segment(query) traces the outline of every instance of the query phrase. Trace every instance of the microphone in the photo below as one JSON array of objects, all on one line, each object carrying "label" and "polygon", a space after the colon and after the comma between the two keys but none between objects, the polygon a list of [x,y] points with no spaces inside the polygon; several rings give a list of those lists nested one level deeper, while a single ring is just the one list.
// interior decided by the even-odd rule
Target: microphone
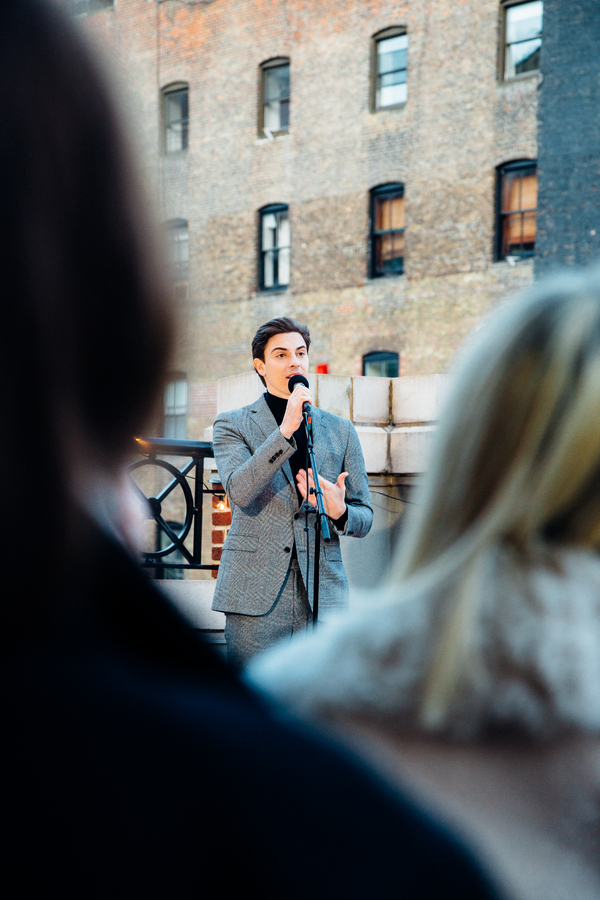
[{"label": "microphone", "polygon": [[[295,374],[290,377],[288,383],[288,387],[291,394],[294,390],[296,385],[300,384],[308,388],[309,388],[309,384],[308,379],[304,376],[300,374]],[[303,411],[307,412],[310,408],[310,404],[306,400],[303,405]]]}]

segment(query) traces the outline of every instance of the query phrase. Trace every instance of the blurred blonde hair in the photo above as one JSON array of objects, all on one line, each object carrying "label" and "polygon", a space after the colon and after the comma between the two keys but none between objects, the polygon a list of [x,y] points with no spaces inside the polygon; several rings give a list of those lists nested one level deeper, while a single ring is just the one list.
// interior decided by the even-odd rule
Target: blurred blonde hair
[{"label": "blurred blonde hair", "polygon": [[556,544],[596,549],[600,547],[600,270],[584,273],[561,274],[529,290],[524,296],[494,313],[477,334],[457,368],[434,443],[428,469],[409,517],[388,587],[396,593],[399,580],[409,595],[446,591],[450,598],[449,614],[439,628],[421,710],[422,721],[433,728],[442,725],[460,685],[475,622],[482,560],[498,544],[507,543],[518,549],[526,566],[529,549]]}]

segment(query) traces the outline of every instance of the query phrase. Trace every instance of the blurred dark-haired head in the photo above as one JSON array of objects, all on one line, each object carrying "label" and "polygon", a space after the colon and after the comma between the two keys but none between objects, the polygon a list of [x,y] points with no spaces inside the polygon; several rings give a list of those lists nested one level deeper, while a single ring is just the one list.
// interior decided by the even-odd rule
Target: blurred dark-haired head
[{"label": "blurred dark-haired head", "polygon": [[172,332],[162,271],[155,269],[156,243],[111,101],[95,60],[71,22],[42,0],[3,0],[0,34],[0,75],[4,89],[0,95],[0,193],[4,212],[0,220],[0,262],[2,301],[0,368],[4,426],[0,439],[3,536],[9,563],[25,574],[55,576],[68,553],[73,505],[73,474],[95,466],[110,472],[119,464],[153,408],[164,373]]}]

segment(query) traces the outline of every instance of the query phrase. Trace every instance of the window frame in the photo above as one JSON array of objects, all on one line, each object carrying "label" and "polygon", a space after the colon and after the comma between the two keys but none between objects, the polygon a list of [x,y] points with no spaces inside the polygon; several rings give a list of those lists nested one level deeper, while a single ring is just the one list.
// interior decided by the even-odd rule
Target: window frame
[{"label": "window frame", "polygon": [[[168,244],[169,258],[174,282],[187,282],[189,279],[189,262],[190,258],[189,249],[189,225],[188,220],[181,218],[175,218],[165,222],[164,229]],[[187,258],[183,262],[179,259],[174,259],[175,254],[172,252],[172,248],[180,243],[175,244],[173,236],[175,232],[185,229],[187,234]]]},{"label": "window frame", "polygon": [[[260,63],[259,101],[258,122],[258,134],[260,138],[267,139],[289,133],[290,127],[291,85],[291,63],[289,57],[276,57]],[[287,98],[288,106],[288,123],[286,128],[281,128],[277,131],[273,131],[266,129],[265,120],[265,95],[266,73],[272,69],[288,67],[288,94]]]},{"label": "window frame", "polygon": [[[182,81],[170,83],[161,89],[161,152],[163,156],[175,156],[187,153],[189,148],[189,83]],[[167,146],[167,131],[168,127],[166,111],[167,98],[170,94],[183,93],[185,90],[186,95],[187,117],[179,120],[182,124],[182,147],[176,150],[169,150]]]},{"label": "window frame", "polygon": [[[392,26],[382,30],[373,35],[371,39],[371,62],[370,107],[372,112],[379,112],[383,110],[398,109],[402,108],[406,105],[407,100],[394,104],[379,106],[377,101],[378,93],[378,79],[379,77],[378,66],[379,57],[378,46],[380,42],[394,37],[408,35],[408,27],[400,25],[398,26]],[[406,83],[408,88],[408,58],[405,71],[406,73]]]},{"label": "window frame", "polygon": [[405,270],[404,263],[405,256],[402,257],[402,267],[400,271],[386,272],[377,270],[377,255],[376,250],[377,240],[385,234],[394,234],[399,233],[406,234],[406,225],[400,229],[389,229],[378,232],[375,227],[376,219],[376,205],[378,200],[387,199],[393,199],[398,196],[405,197],[405,183],[391,182],[370,189],[370,231],[369,235],[370,245],[369,274],[370,278],[395,277],[403,275]]},{"label": "window frame", "polygon": [[535,210],[529,208],[516,210],[510,213],[503,213],[502,208],[502,193],[504,176],[508,173],[520,172],[537,174],[537,159],[520,159],[500,164],[496,169],[496,190],[495,211],[496,215],[494,261],[505,261],[507,257],[523,259],[535,257],[535,239],[533,250],[524,250],[516,254],[512,253],[503,254],[504,240],[504,223],[510,215],[518,214],[522,215],[528,212],[536,212],[536,239],[537,237],[537,203]]},{"label": "window frame", "polygon": [[[189,386],[187,376],[180,372],[170,373],[164,384],[162,418],[162,432],[164,437],[174,440],[182,440],[186,439],[187,433],[187,421],[189,410]],[[174,388],[174,397],[176,390],[176,385],[181,383],[185,384],[185,412],[167,412],[167,391],[171,384]],[[174,434],[167,433],[167,423],[175,423]],[[183,436],[177,434],[178,427],[183,420]],[[172,408],[175,410],[178,408],[174,401]]]},{"label": "window frame", "polygon": [[83,18],[106,9],[114,9],[114,0],[69,0],[69,4],[71,11],[71,15],[78,18]]},{"label": "window frame", "polygon": [[[500,35],[498,69],[498,77],[500,82],[512,82],[534,76],[541,72],[540,68],[534,69],[511,76],[507,75],[506,61],[507,53],[507,30],[508,10],[515,7],[529,4],[537,0],[501,0],[500,9],[501,22],[500,27]],[[542,6],[542,30],[540,33],[541,46],[543,46],[543,4]]]},{"label": "window frame", "polygon": [[[259,210],[258,224],[259,234],[259,256],[258,287],[260,292],[274,292],[287,290],[289,286],[290,280],[285,284],[278,283],[268,286],[265,285],[265,258],[268,251],[276,249],[278,259],[280,249],[289,249],[289,259],[290,279],[291,281],[291,233],[289,213],[289,205],[281,203],[267,205]],[[280,213],[285,211],[287,214],[288,228],[290,231],[290,239],[289,243],[286,247],[264,248],[263,243],[263,220],[266,215]]]},{"label": "window frame", "polygon": [[366,376],[369,377],[399,377],[400,373],[400,353],[393,351],[374,351],[362,355],[362,372],[363,376],[367,375],[365,370],[369,362],[392,362],[396,363],[397,373],[398,374],[394,375]]}]

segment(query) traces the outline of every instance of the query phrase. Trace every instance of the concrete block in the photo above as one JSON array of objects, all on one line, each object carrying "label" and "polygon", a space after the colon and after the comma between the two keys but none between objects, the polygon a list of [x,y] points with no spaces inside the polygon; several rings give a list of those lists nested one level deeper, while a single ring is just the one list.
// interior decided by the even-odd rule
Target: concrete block
[{"label": "concrete block", "polygon": [[393,428],[389,434],[391,471],[395,474],[403,475],[407,474],[420,473],[426,470],[428,454],[435,426],[431,425],[423,425],[421,426],[406,426]]},{"label": "concrete block", "polygon": [[169,598],[181,613],[190,623],[193,627],[223,630],[225,625],[225,614],[210,610],[216,583],[214,580],[186,580],[166,579],[155,583]]},{"label": "concrete block", "polygon": [[390,414],[389,406],[390,396],[390,383],[391,379],[383,377],[363,376],[355,376],[352,380],[352,402],[353,422],[358,423],[363,423],[383,425],[388,425]]},{"label": "concrete block", "polygon": [[361,425],[357,425],[356,429],[363,453],[367,473],[381,473],[390,471],[389,444],[389,433],[386,428],[381,427]]},{"label": "concrete block", "polygon": [[444,399],[448,381],[448,375],[425,375],[423,376],[406,376],[392,379],[392,416],[394,425],[431,422],[437,421],[442,403]]},{"label": "concrete block", "polygon": [[264,392],[264,388],[258,376],[254,371],[221,379],[217,383],[217,414],[242,407],[255,401]]},{"label": "concrete block", "polygon": [[350,404],[351,378],[347,376],[319,375],[317,378],[317,404],[320,408],[346,419],[350,419],[351,415]]}]

